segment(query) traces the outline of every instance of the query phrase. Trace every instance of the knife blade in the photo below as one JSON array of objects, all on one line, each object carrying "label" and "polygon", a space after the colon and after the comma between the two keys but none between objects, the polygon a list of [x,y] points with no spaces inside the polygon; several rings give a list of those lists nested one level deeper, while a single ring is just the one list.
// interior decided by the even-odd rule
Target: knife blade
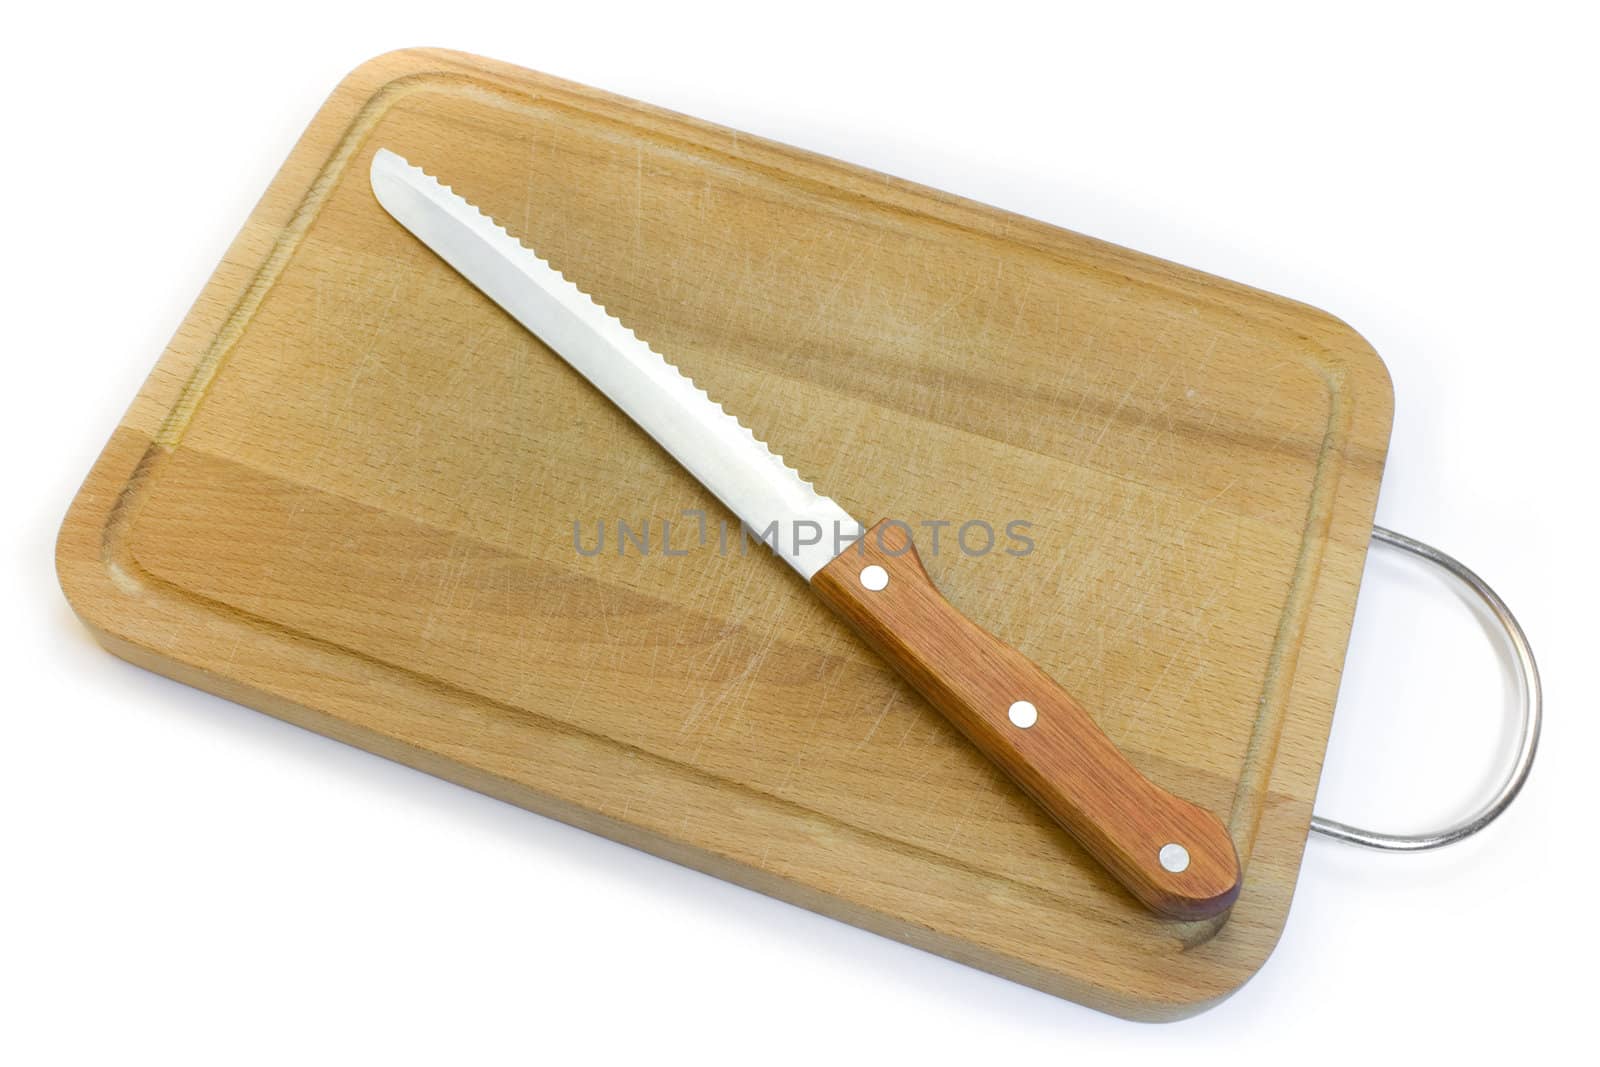
[{"label": "knife blade", "polygon": [[1231,838],[1215,814],[1171,794],[1140,773],[1074,698],[1029,659],[964,616],[939,593],[920,561],[907,524],[886,519],[866,530],[838,504],[819,493],[758,438],[616,318],[487,214],[402,156],[380,147],[371,159],[370,180],[376,200],[392,217],[595,386],[644,430],[805,579],[828,606],[971,740],[1146,907],[1163,916],[1190,920],[1216,916],[1231,906],[1241,888],[1240,864]]}]

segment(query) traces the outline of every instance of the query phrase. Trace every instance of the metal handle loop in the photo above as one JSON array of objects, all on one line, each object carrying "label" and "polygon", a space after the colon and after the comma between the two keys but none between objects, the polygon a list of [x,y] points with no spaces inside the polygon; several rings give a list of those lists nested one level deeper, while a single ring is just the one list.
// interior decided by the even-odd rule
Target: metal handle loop
[{"label": "metal handle loop", "polygon": [[1475,594],[1487,607],[1508,637],[1520,675],[1523,704],[1517,754],[1509,773],[1492,798],[1478,810],[1442,830],[1415,834],[1392,834],[1366,830],[1313,814],[1310,830],[1337,840],[1384,851],[1416,852],[1439,848],[1473,835],[1494,821],[1509,805],[1525,784],[1536,752],[1542,721],[1542,691],[1538,669],[1530,646],[1521,627],[1502,599],[1474,572],[1449,555],[1429,545],[1384,528],[1374,526],[1372,540],[1404,551],[1443,569]]}]

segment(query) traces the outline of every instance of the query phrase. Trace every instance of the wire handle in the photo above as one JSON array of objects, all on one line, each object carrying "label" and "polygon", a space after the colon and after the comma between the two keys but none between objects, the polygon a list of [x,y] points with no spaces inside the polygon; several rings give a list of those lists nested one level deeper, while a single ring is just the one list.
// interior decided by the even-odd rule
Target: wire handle
[{"label": "wire handle", "polygon": [[1447,572],[1473,593],[1485,604],[1510,641],[1520,678],[1523,701],[1517,753],[1509,773],[1492,798],[1472,814],[1441,830],[1414,834],[1395,834],[1366,830],[1313,814],[1309,829],[1333,839],[1384,851],[1416,852],[1439,848],[1469,837],[1493,822],[1512,802],[1526,782],[1536,751],[1542,723],[1542,691],[1538,669],[1530,646],[1520,624],[1497,593],[1474,572],[1449,555],[1429,545],[1387,529],[1374,526],[1371,539],[1411,554]]}]

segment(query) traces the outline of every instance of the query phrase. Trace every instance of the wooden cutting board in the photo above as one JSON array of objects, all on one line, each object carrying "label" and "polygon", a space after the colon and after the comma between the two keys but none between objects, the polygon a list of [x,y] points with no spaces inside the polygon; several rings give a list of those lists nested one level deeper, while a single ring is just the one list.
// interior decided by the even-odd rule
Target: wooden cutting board
[{"label": "wooden cutting board", "polygon": [[[1261,965],[1283,927],[1298,872],[1385,454],[1393,397],[1382,363],[1348,326],[1310,308],[948,195],[531,72],[456,53],[411,50],[369,61],[335,89],[246,223],[89,475],[60,533],[57,568],[71,603],[107,648],[137,663],[465,785],[866,928],[1117,1014],[1154,1019],[1182,1016],[1227,996]],[[723,558],[714,545],[721,507],[586,383],[395,224],[371,198],[366,167],[382,145],[443,176],[620,315],[854,515],[954,522],[927,567],[954,604],[1064,681],[1144,774],[1224,818],[1247,868],[1242,898],[1224,921],[1180,924],[1148,915],[814,599],[802,581],[771,558]],[[599,523],[653,529],[656,551],[590,555]],[[1001,532],[988,555],[952,549],[956,526],[975,519]],[[1009,555],[1004,524],[1024,520],[1034,551]],[[676,520],[672,557],[658,550],[661,520]],[[694,510],[707,514],[711,544],[696,544]]]}]

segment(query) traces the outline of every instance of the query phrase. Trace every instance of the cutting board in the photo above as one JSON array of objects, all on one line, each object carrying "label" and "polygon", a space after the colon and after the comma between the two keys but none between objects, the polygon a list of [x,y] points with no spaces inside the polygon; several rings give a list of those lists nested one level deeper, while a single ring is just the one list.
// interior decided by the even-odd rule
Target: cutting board
[{"label": "cutting board", "polygon": [[[235,240],[93,468],[61,529],[57,565],[68,598],[102,644],[134,662],[497,797],[923,948],[1120,1015],[1172,1019],[1222,999],[1260,967],[1283,927],[1297,877],[1386,449],[1393,395],[1380,359],[1348,326],[1317,310],[956,197],[574,84],[467,55],[428,50],[385,54],[352,72],[319,112]],[[366,167],[381,145],[444,177],[612,309],[856,516],[918,523],[927,570],[956,606],[1060,678],[1144,774],[1223,817],[1247,869],[1239,903],[1219,921],[1172,923],[1145,912],[774,560],[718,551],[719,505],[592,388],[395,224],[370,196]],[[618,521],[652,530],[652,551],[614,539]],[[987,554],[976,526],[964,551],[953,535],[975,519],[998,533]],[[1018,520],[1033,550],[1006,535]]]}]

